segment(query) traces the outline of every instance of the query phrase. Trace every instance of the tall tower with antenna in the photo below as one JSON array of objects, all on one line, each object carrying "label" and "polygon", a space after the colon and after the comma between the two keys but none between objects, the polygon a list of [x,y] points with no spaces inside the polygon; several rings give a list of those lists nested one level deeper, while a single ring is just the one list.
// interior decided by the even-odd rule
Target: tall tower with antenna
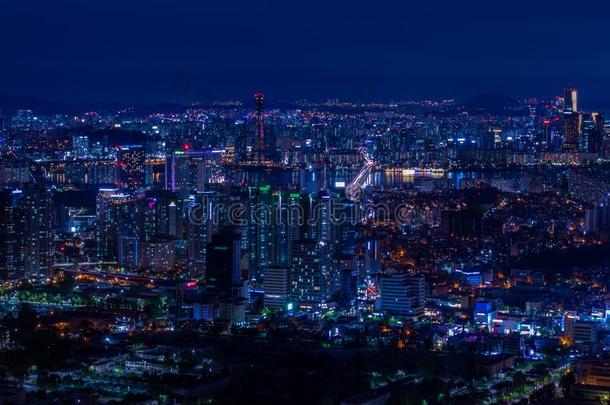
[{"label": "tall tower with antenna", "polygon": [[264,94],[260,92],[255,94],[256,109],[257,131],[257,144],[258,154],[257,152],[258,163],[261,164],[264,162]]}]

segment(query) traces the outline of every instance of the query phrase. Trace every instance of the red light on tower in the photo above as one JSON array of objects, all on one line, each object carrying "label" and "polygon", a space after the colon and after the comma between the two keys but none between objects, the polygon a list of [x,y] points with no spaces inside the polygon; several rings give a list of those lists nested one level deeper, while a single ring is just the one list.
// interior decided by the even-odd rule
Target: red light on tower
[{"label": "red light on tower", "polygon": [[257,128],[258,144],[258,163],[261,164],[264,160],[264,104],[264,95],[260,92],[255,93],[256,111]]},{"label": "red light on tower", "polygon": [[183,147],[184,150],[187,151],[190,149],[190,145],[188,144],[184,144]]},{"label": "red light on tower", "polygon": [[544,119],[543,122],[543,124],[548,126],[549,124],[550,126],[551,121],[548,119]]}]

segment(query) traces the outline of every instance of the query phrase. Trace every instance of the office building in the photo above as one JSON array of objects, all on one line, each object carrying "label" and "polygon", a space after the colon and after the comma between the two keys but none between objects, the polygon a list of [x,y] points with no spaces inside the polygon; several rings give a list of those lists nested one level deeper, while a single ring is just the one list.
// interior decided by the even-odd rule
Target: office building
[{"label": "office building", "polygon": [[423,276],[414,276],[404,273],[397,274],[391,274],[382,276],[381,280],[380,299],[380,309],[386,313],[403,316],[416,319],[422,317],[424,313],[425,301],[425,281]]},{"label": "office building", "polygon": [[287,267],[270,267],[264,270],[264,307],[277,311],[281,310],[285,310],[290,298],[290,269]]},{"label": "office building", "polygon": [[330,256],[328,246],[325,242],[319,242],[308,239],[306,240],[299,240],[292,243],[291,254],[291,266],[290,270],[291,278],[291,294],[294,300],[302,309],[309,310],[314,310],[327,307],[331,300],[332,292],[332,272]]}]

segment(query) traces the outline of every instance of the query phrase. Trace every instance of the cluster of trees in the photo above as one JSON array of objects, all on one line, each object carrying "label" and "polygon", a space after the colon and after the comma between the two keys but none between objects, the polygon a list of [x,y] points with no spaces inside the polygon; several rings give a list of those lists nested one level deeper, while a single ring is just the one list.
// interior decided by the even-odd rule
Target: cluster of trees
[{"label": "cluster of trees", "polygon": [[52,330],[40,328],[38,314],[28,305],[22,304],[15,315],[10,314],[5,317],[2,322],[10,332],[10,336],[15,346],[14,350],[0,352],[0,365],[14,375],[23,377],[34,366],[43,369],[58,369],[65,365],[74,347],[68,339],[60,337]]}]

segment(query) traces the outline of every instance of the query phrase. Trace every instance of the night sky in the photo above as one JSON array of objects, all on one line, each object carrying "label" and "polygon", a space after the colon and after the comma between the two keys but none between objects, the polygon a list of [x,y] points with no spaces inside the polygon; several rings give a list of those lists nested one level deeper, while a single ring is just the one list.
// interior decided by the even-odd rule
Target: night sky
[{"label": "night sky", "polygon": [[377,100],[454,97],[461,100],[482,93],[501,93],[515,97],[556,95],[566,86],[578,86],[584,99],[610,99],[610,4],[606,1],[429,1],[423,2],[370,0],[282,1],[134,0],[5,0],[0,3],[0,93],[30,95],[58,101],[183,102],[250,97],[256,89],[264,91],[271,100],[324,99]]}]

